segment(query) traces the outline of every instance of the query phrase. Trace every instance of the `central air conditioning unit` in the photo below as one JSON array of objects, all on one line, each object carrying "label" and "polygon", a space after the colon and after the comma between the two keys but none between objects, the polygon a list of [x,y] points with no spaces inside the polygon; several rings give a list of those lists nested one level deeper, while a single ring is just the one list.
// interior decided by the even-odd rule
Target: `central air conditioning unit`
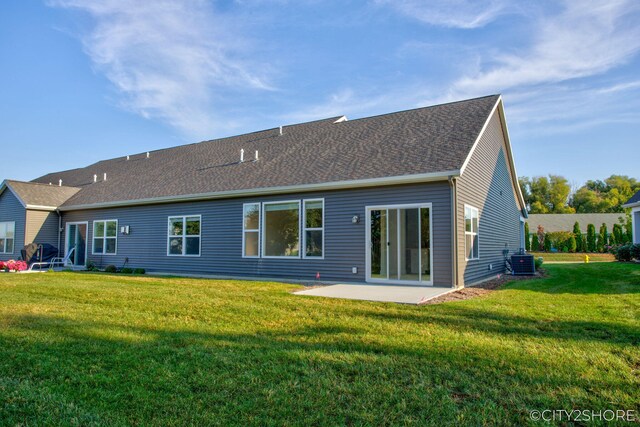
[{"label": "central air conditioning unit", "polygon": [[533,255],[525,254],[515,254],[511,256],[511,260],[513,275],[535,275],[535,263]]}]

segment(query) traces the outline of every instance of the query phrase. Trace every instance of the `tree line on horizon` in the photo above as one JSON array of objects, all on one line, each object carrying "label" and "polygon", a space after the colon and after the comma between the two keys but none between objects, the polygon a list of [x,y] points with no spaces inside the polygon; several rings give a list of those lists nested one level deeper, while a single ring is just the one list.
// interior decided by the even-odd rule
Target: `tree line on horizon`
[{"label": "tree line on horizon", "polygon": [[560,175],[553,175],[530,177],[523,176],[518,179],[528,212],[534,214],[557,213],[625,213],[623,206],[640,188],[640,181],[634,178],[623,175],[612,175],[604,180],[590,180],[574,191],[566,178]]}]

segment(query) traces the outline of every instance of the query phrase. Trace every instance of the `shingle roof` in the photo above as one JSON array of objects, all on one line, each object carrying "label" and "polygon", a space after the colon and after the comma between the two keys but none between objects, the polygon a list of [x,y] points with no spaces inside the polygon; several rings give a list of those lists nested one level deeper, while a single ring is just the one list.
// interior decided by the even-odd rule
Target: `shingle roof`
[{"label": "shingle roof", "polygon": [[627,205],[628,205],[640,203],[640,191],[638,191],[624,204]]},{"label": "shingle roof", "polygon": [[[47,174],[33,181],[47,184],[62,179],[64,184],[83,189],[65,202],[64,206],[75,206],[266,188],[294,186],[456,171],[461,168],[482,128],[499,99],[499,94],[485,97],[354,120],[336,122],[336,118],[288,126],[284,126],[282,136],[277,128],[226,138],[175,147],[151,152],[149,158],[141,154],[102,161],[84,168]],[[253,159],[255,150],[259,150],[259,161],[239,163],[241,149],[245,149],[245,159]],[[93,174],[99,175],[98,183],[93,183]],[[107,173],[107,180],[102,182],[103,173]]]},{"label": "shingle roof", "polygon": [[613,224],[619,224],[619,218],[625,218],[625,213],[589,213],[587,214],[530,214],[526,220],[529,224],[531,234],[535,233],[539,224],[544,227],[545,232],[567,231],[572,233],[575,222],[578,221],[583,232],[586,232],[588,224],[593,224],[598,229],[604,222],[607,226],[610,232],[613,228]]},{"label": "shingle roof", "polygon": [[6,180],[5,183],[19,198],[22,202],[28,206],[47,207],[55,208],[60,206],[71,197],[82,189],[76,187],[47,185],[38,183],[16,181],[14,180]]}]

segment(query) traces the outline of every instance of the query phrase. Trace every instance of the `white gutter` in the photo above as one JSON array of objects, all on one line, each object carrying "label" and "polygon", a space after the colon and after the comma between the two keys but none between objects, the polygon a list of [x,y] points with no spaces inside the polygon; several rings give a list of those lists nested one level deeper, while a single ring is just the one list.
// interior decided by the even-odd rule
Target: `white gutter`
[{"label": "white gutter", "polygon": [[60,207],[60,211],[80,210],[143,205],[206,200],[246,197],[301,192],[336,190],[354,188],[396,185],[439,181],[445,181],[452,176],[459,176],[460,170],[451,170],[442,172],[408,175],[391,177],[322,183],[249,189],[184,195],[159,197],[134,200],[125,200],[100,203],[64,206]]}]

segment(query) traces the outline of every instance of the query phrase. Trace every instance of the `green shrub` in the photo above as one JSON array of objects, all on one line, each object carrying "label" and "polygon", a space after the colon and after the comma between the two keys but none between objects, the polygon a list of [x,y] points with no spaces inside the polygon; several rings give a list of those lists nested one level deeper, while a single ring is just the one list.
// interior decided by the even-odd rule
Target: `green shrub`
[{"label": "green shrub", "polygon": [[623,245],[618,248],[616,253],[615,254],[615,258],[619,261],[631,261],[632,256],[631,245]]},{"label": "green shrub", "polygon": [[546,252],[550,252],[551,250],[552,244],[551,239],[548,232],[547,234],[546,232],[544,239],[544,249]]},{"label": "green shrub", "polygon": [[596,250],[596,236],[595,227],[593,224],[589,224],[587,228],[587,251],[590,252],[595,252]]},{"label": "green shrub", "polygon": [[568,253],[569,251],[569,250],[568,246],[563,246],[562,248],[562,252],[564,253]]},{"label": "green shrub", "polygon": [[142,275],[146,273],[145,269],[141,268],[137,268],[133,270],[134,275],[135,274]]},{"label": "green shrub", "polygon": [[134,271],[130,268],[126,267],[123,268],[119,271],[124,274],[132,274],[133,272]]},{"label": "green shrub", "polygon": [[587,240],[585,235],[581,236],[581,252],[587,252]]},{"label": "green shrub", "polygon": [[539,257],[534,260],[535,265],[535,269],[537,270],[541,268],[543,264],[543,258],[541,257]]},{"label": "green shrub", "polygon": [[584,250],[583,246],[582,245],[582,232],[578,221],[577,220],[574,224],[573,231],[576,243],[576,251],[574,252],[580,252]]},{"label": "green shrub", "polygon": [[637,259],[635,260],[640,260],[640,244],[632,244],[634,245],[630,245],[631,254],[632,258]]},{"label": "green shrub", "polygon": [[107,265],[104,271],[107,273],[117,273],[117,269],[115,265]]},{"label": "green shrub", "polygon": [[88,263],[87,261],[86,269],[87,271],[96,272],[94,271],[99,271],[99,269],[94,262],[90,261]]},{"label": "green shrub", "polygon": [[524,230],[525,244],[525,249],[528,253],[531,249],[531,238],[530,233],[529,226],[528,222],[525,222]]},{"label": "green shrub", "polygon": [[597,246],[597,251],[601,253],[605,252],[605,246],[608,245],[608,232],[607,227],[605,223],[603,223],[600,228],[598,237]]},{"label": "green shrub", "polygon": [[569,240],[569,252],[574,253],[577,251],[577,242],[575,236],[571,236]]},{"label": "green shrub", "polygon": [[551,247],[559,250],[560,252],[565,246],[569,247],[569,241],[573,234],[569,232],[562,231],[558,232],[551,232],[547,233],[551,241]]}]

